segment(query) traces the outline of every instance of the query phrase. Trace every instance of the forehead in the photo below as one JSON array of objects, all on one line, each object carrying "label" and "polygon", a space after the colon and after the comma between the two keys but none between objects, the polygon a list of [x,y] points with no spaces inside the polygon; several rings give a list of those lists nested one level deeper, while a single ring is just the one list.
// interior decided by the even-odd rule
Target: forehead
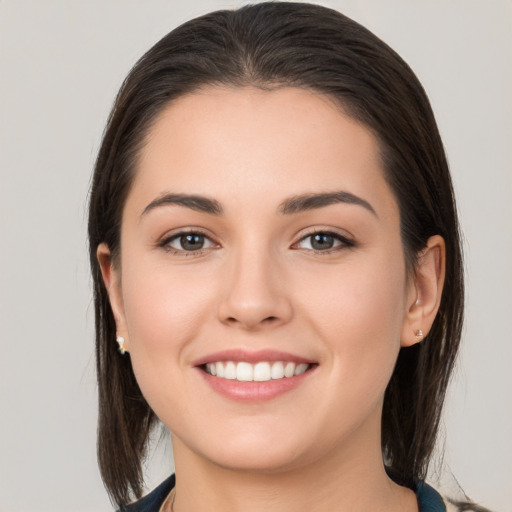
[{"label": "forehead", "polygon": [[380,201],[385,196],[393,202],[392,194],[383,176],[378,144],[371,131],[345,114],[328,96],[306,90],[288,87],[269,91],[250,87],[239,88],[209,87],[175,100],[160,113],[149,132],[139,158],[132,195],[136,195],[141,200],[137,207],[141,209],[159,194],[171,192],[202,194],[215,197],[222,202],[241,200],[257,203],[262,200],[280,202],[282,197],[297,194],[343,190]]}]

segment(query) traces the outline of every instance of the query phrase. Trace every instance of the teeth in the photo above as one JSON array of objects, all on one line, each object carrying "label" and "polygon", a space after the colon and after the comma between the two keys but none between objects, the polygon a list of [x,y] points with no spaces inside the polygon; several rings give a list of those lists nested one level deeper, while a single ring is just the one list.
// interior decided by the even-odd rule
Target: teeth
[{"label": "teeth", "polygon": [[271,368],[269,363],[265,362],[260,362],[255,365],[254,368],[253,381],[267,381],[271,380]]},{"label": "teeth", "polygon": [[253,368],[251,364],[249,363],[243,362],[239,362],[236,367],[236,380],[241,381],[252,381],[253,379]]},{"label": "teeth", "polygon": [[209,363],[205,365],[206,372],[211,375],[222,378],[244,382],[261,382],[291,377],[300,375],[306,372],[310,365],[306,363],[296,364],[292,362],[260,362],[253,364],[246,362],[238,362],[229,361],[221,362]]},{"label": "teeth", "polygon": [[224,374],[224,378],[232,380],[236,379],[237,375],[236,366],[234,362],[230,361],[225,364]]},{"label": "teeth", "polygon": [[274,379],[280,379],[284,377],[284,366],[282,362],[277,362],[272,365],[271,374],[271,378]]},{"label": "teeth", "polygon": [[307,370],[308,366],[308,364],[302,363],[296,366],[294,373],[295,376],[303,374]]},{"label": "teeth", "polygon": [[295,364],[291,362],[287,362],[284,368],[284,373],[285,377],[289,377],[288,378],[293,376],[295,371]]}]

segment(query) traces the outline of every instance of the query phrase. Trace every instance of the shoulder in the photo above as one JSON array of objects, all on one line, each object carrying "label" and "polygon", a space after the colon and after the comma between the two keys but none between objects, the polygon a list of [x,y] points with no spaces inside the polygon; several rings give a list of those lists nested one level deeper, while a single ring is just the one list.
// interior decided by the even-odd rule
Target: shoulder
[{"label": "shoulder", "polygon": [[120,508],[119,512],[158,512],[165,499],[173,488],[175,484],[175,476],[173,474],[150,493],[136,502]]},{"label": "shoulder", "polygon": [[[489,512],[488,510],[470,503],[457,503],[442,496],[432,487],[424,482],[418,482],[415,489],[417,497],[420,512]],[[175,485],[175,475],[173,474],[150,493],[136,502],[121,508],[118,512],[158,512],[161,506],[168,495]]]},{"label": "shoulder", "polygon": [[418,482],[416,485],[416,491],[418,502],[420,512],[490,512],[489,510],[469,502],[458,502],[443,496],[436,490],[432,487],[424,482]]},{"label": "shoulder", "polygon": [[458,502],[445,498],[446,506],[446,511],[449,512],[492,512],[488,509],[474,503],[468,502]]},{"label": "shoulder", "polygon": [[448,507],[445,500],[433,487],[422,481],[417,481],[415,485],[415,490],[417,497],[419,512],[453,512]]}]

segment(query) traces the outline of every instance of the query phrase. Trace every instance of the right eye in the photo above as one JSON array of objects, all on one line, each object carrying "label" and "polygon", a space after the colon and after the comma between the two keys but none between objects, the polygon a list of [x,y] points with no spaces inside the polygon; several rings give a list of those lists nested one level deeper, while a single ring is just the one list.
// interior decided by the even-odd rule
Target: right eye
[{"label": "right eye", "polygon": [[215,247],[214,242],[204,234],[200,232],[180,232],[164,240],[161,244],[165,249],[174,254],[183,253],[184,255],[197,254],[202,252],[203,250]]},{"label": "right eye", "polygon": [[340,251],[347,248],[353,247],[354,243],[346,237],[340,234],[334,232],[322,230],[318,230],[310,233],[300,239],[294,246],[294,248],[310,251],[320,254],[327,254]]}]

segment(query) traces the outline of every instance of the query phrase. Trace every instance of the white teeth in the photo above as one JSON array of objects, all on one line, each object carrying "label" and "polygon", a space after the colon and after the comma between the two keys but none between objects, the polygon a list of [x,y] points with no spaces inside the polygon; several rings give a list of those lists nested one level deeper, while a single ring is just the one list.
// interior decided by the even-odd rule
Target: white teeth
[{"label": "white teeth", "polygon": [[208,374],[222,378],[244,382],[261,382],[291,377],[300,375],[306,372],[311,365],[304,363],[296,364],[292,362],[260,362],[253,364],[246,362],[238,362],[228,361],[224,362],[207,363],[204,368]]},{"label": "white teeth", "polygon": [[295,369],[295,363],[289,362],[288,362],[284,368],[284,373],[285,377],[291,377],[294,375]]},{"label": "white teeth", "polygon": [[246,362],[239,362],[236,367],[236,380],[241,381],[252,381],[253,379],[253,368],[251,364]]},{"label": "white teeth", "polygon": [[303,374],[307,370],[308,366],[308,364],[302,363],[296,366],[294,374],[295,376]]},{"label": "white teeth", "polygon": [[271,374],[272,379],[280,379],[284,377],[284,366],[282,362],[276,362],[272,365]]},{"label": "white teeth", "polygon": [[266,362],[259,362],[261,363],[257,363],[254,367],[254,381],[267,381],[271,380],[271,372],[270,363]]},{"label": "white teeth", "polygon": [[215,362],[216,372],[216,376],[223,378],[224,376],[224,364],[221,362],[217,362],[216,364]]},{"label": "white teeth", "polygon": [[228,361],[225,365],[224,374],[224,378],[232,380],[236,380],[236,367],[234,362],[230,361]]}]

